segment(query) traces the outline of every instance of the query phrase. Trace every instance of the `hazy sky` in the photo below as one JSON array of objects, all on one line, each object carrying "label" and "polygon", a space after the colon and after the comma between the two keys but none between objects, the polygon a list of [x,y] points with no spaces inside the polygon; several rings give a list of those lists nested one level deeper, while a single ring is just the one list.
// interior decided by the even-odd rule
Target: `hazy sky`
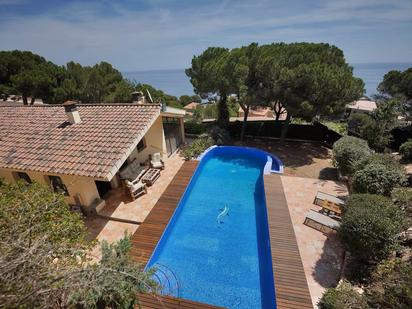
[{"label": "hazy sky", "polygon": [[109,62],[122,71],[183,68],[189,66],[191,58],[209,46],[236,47],[254,42],[265,43],[282,41],[291,42],[300,41],[323,42],[334,44],[343,49],[348,61],[352,63],[367,62],[412,62],[412,0],[265,0],[208,0],[166,0],[118,1],[0,0],[0,50],[19,49],[33,51],[60,65],[72,60],[85,64],[92,64],[104,60]]}]

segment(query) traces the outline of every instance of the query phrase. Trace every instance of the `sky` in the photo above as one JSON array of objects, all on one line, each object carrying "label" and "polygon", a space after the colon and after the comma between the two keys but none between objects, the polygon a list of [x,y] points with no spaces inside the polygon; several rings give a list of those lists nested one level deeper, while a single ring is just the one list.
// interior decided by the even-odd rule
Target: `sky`
[{"label": "sky", "polygon": [[11,0],[0,0],[0,50],[31,50],[58,64],[64,64],[72,60],[88,66],[101,61],[108,61],[121,71],[175,69],[188,67],[193,56],[199,54],[209,46],[236,47],[256,42],[263,44],[274,42],[296,42],[300,41],[325,42],[336,45],[343,50],[349,63],[391,63],[412,62],[412,0],[253,0],[137,0],[115,1]]}]

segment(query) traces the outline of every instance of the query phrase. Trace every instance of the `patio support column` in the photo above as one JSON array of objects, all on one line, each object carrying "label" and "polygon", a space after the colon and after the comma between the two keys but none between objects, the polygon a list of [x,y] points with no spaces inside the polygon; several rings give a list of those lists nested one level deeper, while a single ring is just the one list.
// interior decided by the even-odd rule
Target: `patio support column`
[{"label": "patio support column", "polygon": [[179,118],[179,124],[181,129],[180,132],[181,130],[182,143],[186,142],[185,141],[184,123],[184,118],[182,117],[183,118]]}]

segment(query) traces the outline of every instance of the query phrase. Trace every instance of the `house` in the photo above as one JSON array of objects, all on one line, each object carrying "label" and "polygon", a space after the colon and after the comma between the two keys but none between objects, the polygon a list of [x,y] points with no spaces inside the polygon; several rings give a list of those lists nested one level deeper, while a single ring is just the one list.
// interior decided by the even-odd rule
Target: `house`
[{"label": "house", "polygon": [[372,113],[377,107],[376,102],[371,100],[368,97],[364,96],[358,100],[350,103],[346,105],[346,114],[348,118],[352,113]]},{"label": "house", "polygon": [[201,103],[196,102],[192,102],[184,106],[184,108],[185,110],[190,112],[190,111],[194,112],[193,111],[198,108],[198,106],[201,106]]},{"label": "house", "polygon": [[[274,115],[271,107],[264,107],[256,106],[252,106],[249,110],[248,118],[252,118],[256,117],[263,118],[269,118],[274,119]],[[240,118],[244,117],[244,112],[242,108],[240,107],[239,106],[238,113],[238,117]]]},{"label": "house", "polygon": [[121,185],[119,174],[119,170],[136,160],[141,163],[147,162],[151,154],[159,152],[164,156],[171,155],[184,141],[184,111],[154,104],[79,104],[69,101],[61,105],[15,106],[0,106],[0,177],[9,182],[21,179],[28,181],[36,181],[50,186],[53,190],[63,192],[69,204],[86,206],[90,206],[103,198],[108,191]]}]

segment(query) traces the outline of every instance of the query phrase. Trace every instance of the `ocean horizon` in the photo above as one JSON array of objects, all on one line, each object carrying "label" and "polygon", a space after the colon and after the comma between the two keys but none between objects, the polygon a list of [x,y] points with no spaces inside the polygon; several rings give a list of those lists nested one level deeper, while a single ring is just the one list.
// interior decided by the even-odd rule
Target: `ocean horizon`
[{"label": "ocean horizon", "polygon": [[[161,90],[168,94],[173,95],[178,97],[185,94],[190,95],[194,94],[193,88],[188,77],[185,75],[185,69],[159,69],[155,70],[142,70],[123,72],[124,77],[132,81],[149,84],[156,88]],[[354,76],[362,78],[365,84],[365,93],[367,96],[371,96],[377,93],[377,87],[382,80],[384,75],[391,70],[402,70],[412,67],[412,63],[353,63],[352,65],[354,69]]]}]

